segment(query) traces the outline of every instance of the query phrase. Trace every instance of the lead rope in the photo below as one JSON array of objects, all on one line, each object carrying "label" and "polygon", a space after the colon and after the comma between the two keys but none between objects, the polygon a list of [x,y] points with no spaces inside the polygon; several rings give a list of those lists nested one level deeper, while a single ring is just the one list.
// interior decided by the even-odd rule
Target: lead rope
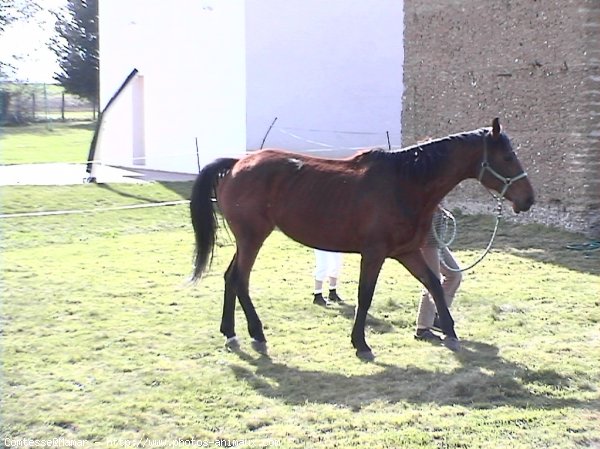
[{"label": "lead rope", "polygon": [[[443,236],[439,237],[436,226],[432,225],[432,232],[439,246],[439,259],[441,264],[450,271],[455,272],[463,272],[471,269],[481,262],[486,257],[490,251],[499,227],[500,220],[503,214],[503,208],[502,199],[492,194],[493,197],[497,200],[496,221],[489,243],[480,257],[474,262],[467,267],[458,269],[448,266],[444,259],[444,255],[442,250],[449,247],[455,239],[457,232],[456,220],[452,213],[443,208],[440,208],[443,214]],[[444,239],[446,233],[449,226],[448,223],[451,223],[452,229],[451,237],[446,242]]]}]

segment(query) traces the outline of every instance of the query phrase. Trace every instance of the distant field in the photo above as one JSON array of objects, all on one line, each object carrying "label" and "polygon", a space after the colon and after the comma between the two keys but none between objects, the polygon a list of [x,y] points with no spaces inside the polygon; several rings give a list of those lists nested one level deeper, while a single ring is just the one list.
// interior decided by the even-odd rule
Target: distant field
[{"label": "distant field", "polygon": [[35,83],[31,84],[26,84],[8,83],[4,82],[0,84],[0,88],[6,90],[10,93],[10,98],[8,108],[8,112],[11,117],[17,115],[28,121],[37,121],[58,120],[63,118],[63,113],[62,109],[64,103],[64,120],[90,120],[94,119],[92,102],[74,95],[65,93],[63,102],[63,95],[64,89],[59,85]]},{"label": "distant field", "polygon": [[19,164],[49,162],[74,162],[83,163],[87,161],[88,154],[95,124],[94,122],[50,122],[19,126],[0,127],[0,164]]}]

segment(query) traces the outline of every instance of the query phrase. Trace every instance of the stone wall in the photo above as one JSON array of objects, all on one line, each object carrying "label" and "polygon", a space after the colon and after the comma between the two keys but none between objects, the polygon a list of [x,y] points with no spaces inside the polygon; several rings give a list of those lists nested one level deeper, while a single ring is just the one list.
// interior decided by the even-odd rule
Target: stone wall
[{"label": "stone wall", "polygon": [[[600,231],[600,0],[422,0],[405,2],[405,48],[403,116],[403,145],[408,145],[426,137],[437,137],[490,125],[494,116],[499,117],[536,190],[538,202],[528,215],[531,220],[582,231],[597,237]],[[448,198],[449,205],[475,210],[481,205],[490,203],[487,193],[474,181],[468,181],[456,188]]]}]

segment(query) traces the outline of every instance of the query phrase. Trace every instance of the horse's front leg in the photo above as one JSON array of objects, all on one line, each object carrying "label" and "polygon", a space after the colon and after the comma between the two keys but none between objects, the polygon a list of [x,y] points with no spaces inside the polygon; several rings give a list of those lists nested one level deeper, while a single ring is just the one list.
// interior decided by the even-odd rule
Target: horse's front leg
[{"label": "horse's front leg", "polygon": [[454,321],[451,315],[446,302],[444,292],[438,275],[431,270],[427,264],[420,250],[419,250],[396,257],[397,260],[407,268],[410,273],[422,283],[432,296],[441,322],[442,329],[445,335],[444,342],[445,346],[454,351],[460,350],[460,343],[454,329]]},{"label": "horse's front leg", "polygon": [[371,304],[377,280],[385,258],[378,256],[371,256],[363,254],[361,259],[360,274],[358,294],[358,305],[356,309],[354,323],[351,338],[353,346],[356,350],[356,354],[361,360],[372,361],[374,356],[366,341],[365,334],[366,317]]}]

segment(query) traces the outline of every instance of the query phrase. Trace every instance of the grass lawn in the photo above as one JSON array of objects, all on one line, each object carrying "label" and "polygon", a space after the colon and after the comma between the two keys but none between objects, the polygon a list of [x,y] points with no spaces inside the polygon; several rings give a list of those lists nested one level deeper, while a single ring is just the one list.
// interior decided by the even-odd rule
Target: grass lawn
[{"label": "grass lawn", "polygon": [[59,162],[86,163],[95,124],[94,122],[62,122],[37,123],[26,126],[0,128],[0,164],[18,164]]},{"label": "grass lawn", "polygon": [[[251,290],[269,342],[269,358],[251,351],[242,312],[237,310],[237,329],[243,345],[239,354],[226,351],[219,330],[222,302],[222,276],[235,248],[225,232],[221,232],[211,272],[196,286],[186,283],[192,267],[193,236],[186,205],[158,208],[58,216],[1,219],[1,402],[0,430],[5,446],[24,439],[78,439],[87,447],[121,447],[131,441],[133,446],[160,447],[208,444],[252,447],[311,448],[600,448],[600,254],[566,250],[566,244],[585,240],[582,236],[534,225],[503,224],[493,253],[464,277],[453,311],[464,349],[459,354],[411,338],[420,287],[398,263],[387,262],[381,275],[368,322],[367,337],[378,359],[372,364],[356,359],[349,338],[358,279],[358,255],[346,255],[340,293],[349,304],[325,309],[311,305],[313,253],[276,232],[267,240],[253,271]],[[148,184],[134,185],[2,188],[2,213],[36,210],[84,209],[187,198],[191,184]],[[493,222],[488,217],[460,216],[456,256],[466,264],[484,248]]]}]

